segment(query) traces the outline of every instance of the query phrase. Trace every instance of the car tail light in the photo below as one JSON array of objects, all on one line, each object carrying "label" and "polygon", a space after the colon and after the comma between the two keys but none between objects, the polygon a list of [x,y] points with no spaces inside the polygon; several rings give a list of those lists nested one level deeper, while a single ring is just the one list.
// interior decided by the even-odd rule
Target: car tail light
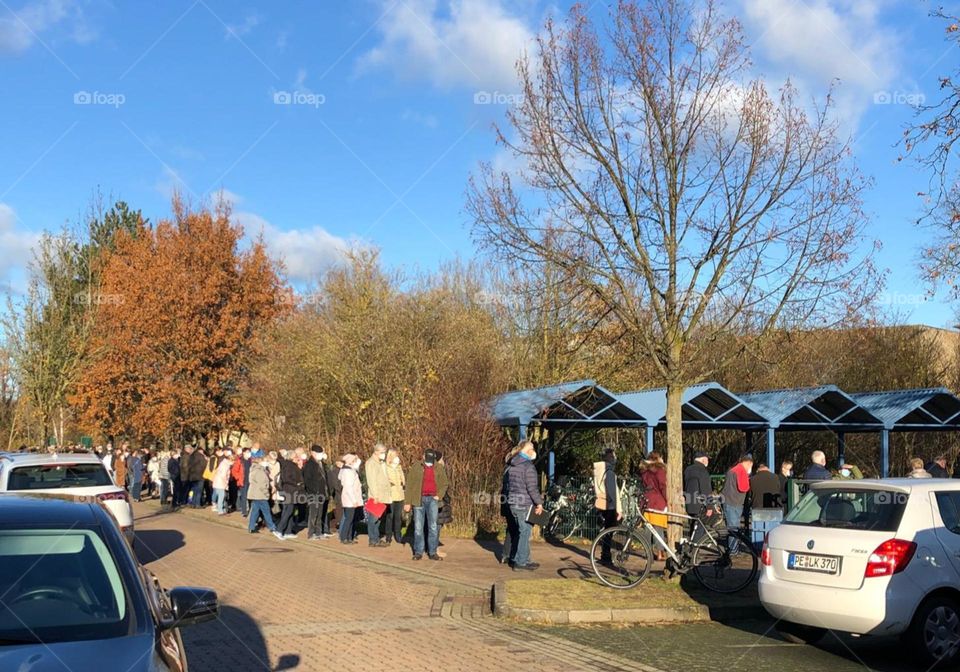
[{"label": "car tail light", "polygon": [[101,502],[109,501],[117,501],[121,500],[129,503],[129,495],[124,491],[119,492],[103,493],[96,496]]},{"label": "car tail light", "polygon": [[911,560],[918,545],[914,542],[896,539],[892,539],[882,543],[869,556],[865,572],[865,578],[887,576],[895,574],[903,570]]},{"label": "car tail light", "polygon": [[764,535],[764,540],[762,548],[761,557],[761,563],[765,566],[772,566],[772,555],[768,543],[768,533]]}]

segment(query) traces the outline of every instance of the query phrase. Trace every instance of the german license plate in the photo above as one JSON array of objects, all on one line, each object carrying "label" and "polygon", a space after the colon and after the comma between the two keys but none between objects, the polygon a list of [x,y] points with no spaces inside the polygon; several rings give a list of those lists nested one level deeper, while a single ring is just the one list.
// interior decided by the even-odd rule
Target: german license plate
[{"label": "german license plate", "polygon": [[840,557],[808,554],[790,553],[788,556],[787,568],[791,570],[815,572],[833,575],[839,574],[840,568]]}]

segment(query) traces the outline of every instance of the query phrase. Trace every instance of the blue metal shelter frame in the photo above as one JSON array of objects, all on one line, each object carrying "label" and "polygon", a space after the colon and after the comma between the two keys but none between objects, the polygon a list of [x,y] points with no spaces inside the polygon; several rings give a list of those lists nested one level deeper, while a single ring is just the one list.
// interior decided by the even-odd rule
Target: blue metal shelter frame
[{"label": "blue metal shelter frame", "polygon": [[[767,463],[774,466],[776,456],[776,432],[781,431],[831,431],[837,435],[839,462],[844,460],[846,434],[870,432],[880,434],[881,473],[884,478],[889,474],[889,440],[891,431],[960,431],[960,399],[945,388],[937,388],[849,394],[833,385],[805,388],[773,390],[735,394],[714,381],[688,387],[683,393],[682,424],[684,430],[733,429],[745,432],[748,449],[753,450],[756,433],[764,433]],[[623,393],[612,392],[587,379],[506,393],[495,398],[490,405],[494,417],[501,426],[516,428],[520,439],[525,439],[529,425],[546,428],[549,452],[548,475],[553,480],[555,465],[555,430],[564,430],[563,440],[574,431],[607,428],[644,428],[646,452],[652,451],[655,431],[666,427],[666,388],[660,388]]]}]

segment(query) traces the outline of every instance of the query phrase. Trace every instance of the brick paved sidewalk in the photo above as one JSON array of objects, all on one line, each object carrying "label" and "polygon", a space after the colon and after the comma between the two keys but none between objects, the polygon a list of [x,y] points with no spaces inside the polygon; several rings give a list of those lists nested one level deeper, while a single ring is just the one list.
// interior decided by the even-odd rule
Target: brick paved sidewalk
[{"label": "brick paved sidewalk", "polygon": [[489,554],[470,542],[449,544],[450,559],[424,567],[399,549],[371,549],[358,545],[346,549],[328,542],[280,541],[267,534],[250,535],[234,521],[214,518],[206,512],[168,513],[148,504],[137,505],[137,554],[167,588],[179,585],[208,586],[218,591],[223,606],[220,620],[182,630],[192,670],[324,670],[376,672],[382,670],[431,670],[458,671],[520,669],[527,671],[558,672],[562,670],[654,670],[650,666],[531,629],[503,623],[490,617],[486,588],[500,566],[482,567],[483,577],[471,576],[468,567],[489,561]]},{"label": "brick paved sidewalk", "polygon": [[[365,536],[361,535],[356,545],[344,546],[335,538],[319,541],[307,541],[305,531],[301,531],[296,540],[280,542],[272,537],[268,541],[277,544],[305,544],[318,547],[329,552],[379,561],[487,590],[497,581],[514,578],[580,578],[591,575],[588,546],[556,546],[543,542],[532,542],[532,558],[542,566],[534,572],[514,572],[508,566],[497,563],[501,547],[500,542],[453,538],[446,534],[441,535],[442,551],[448,555],[443,562],[430,561],[425,557],[420,561],[413,561],[410,546],[393,544],[386,548],[369,548]],[[209,522],[245,529],[247,522],[238,512],[220,516],[208,509],[184,509],[170,515],[176,520],[178,516],[203,519]],[[141,509],[157,512],[161,510],[154,500],[138,505]]]}]

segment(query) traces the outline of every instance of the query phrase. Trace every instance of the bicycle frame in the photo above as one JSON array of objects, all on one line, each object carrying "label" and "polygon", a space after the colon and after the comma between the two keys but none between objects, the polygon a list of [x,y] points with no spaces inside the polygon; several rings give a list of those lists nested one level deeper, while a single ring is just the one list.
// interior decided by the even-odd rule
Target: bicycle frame
[{"label": "bicycle frame", "polygon": [[[657,531],[656,527],[652,526],[641,512],[639,518],[642,528],[647,530],[655,541],[657,545],[661,547],[673,561],[679,565],[683,564],[680,559],[666,541],[661,536]],[[702,529],[706,536],[714,543],[718,543],[716,538],[708,527],[702,524],[698,517],[691,516],[684,514],[669,512],[664,513],[669,518],[681,519],[687,521],[694,521],[694,526],[690,539],[685,534],[680,538],[688,543],[694,543],[692,537],[695,536],[698,525]]]}]

